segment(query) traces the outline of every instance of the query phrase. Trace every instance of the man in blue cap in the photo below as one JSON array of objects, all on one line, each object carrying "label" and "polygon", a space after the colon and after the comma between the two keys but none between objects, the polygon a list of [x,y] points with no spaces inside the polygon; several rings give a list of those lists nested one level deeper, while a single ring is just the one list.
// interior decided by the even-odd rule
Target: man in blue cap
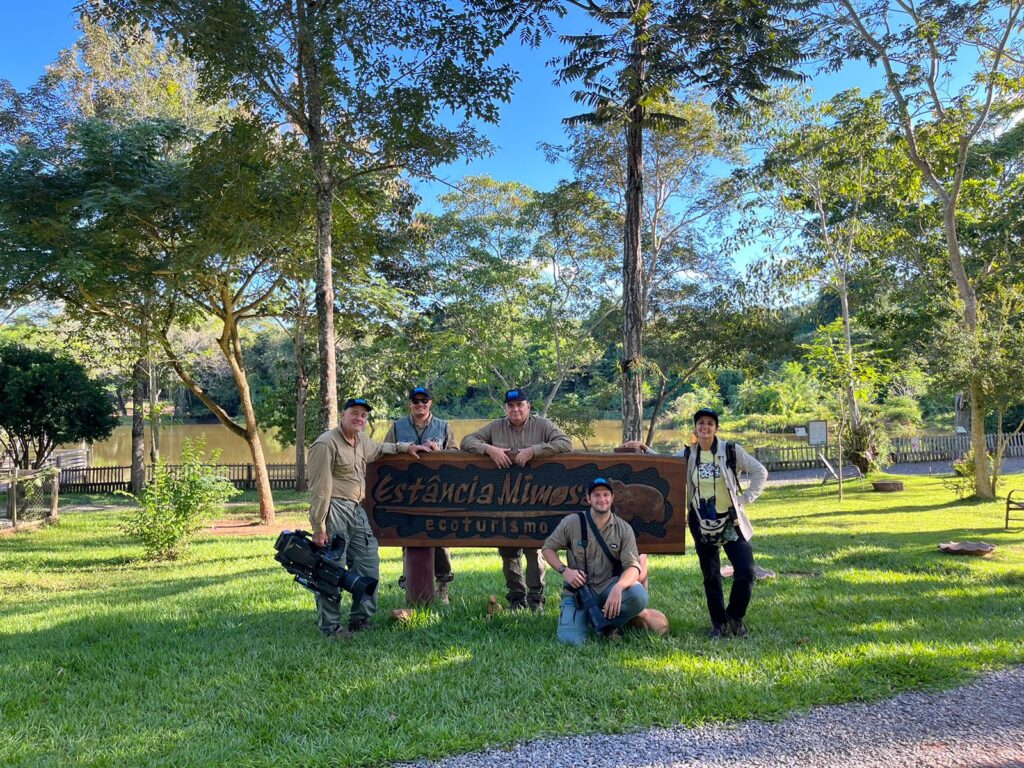
[{"label": "man in blue cap", "polygon": [[[583,644],[588,634],[588,617],[577,601],[576,590],[588,584],[595,594],[605,617],[614,628],[607,636],[616,637],[619,629],[644,612],[648,602],[648,593],[640,582],[641,565],[633,530],[627,522],[613,513],[613,491],[610,481],[603,477],[598,477],[589,482],[587,500],[590,506],[589,511],[567,515],[545,541],[541,552],[548,564],[562,575],[565,584],[557,633],[559,640],[577,646]],[[562,564],[557,550],[566,550],[569,564]]]},{"label": "man in blue cap", "polygon": [[[409,393],[409,415],[394,421],[385,437],[386,442],[403,442],[426,446],[432,450],[451,450],[456,448],[456,444],[454,434],[448,422],[432,415],[432,398],[428,389],[420,385],[411,389]],[[437,595],[441,604],[449,604],[449,584],[454,580],[449,547],[434,547],[434,570],[437,583]],[[399,581],[400,586],[404,586],[405,575]]]},{"label": "man in blue cap", "polygon": [[[327,546],[334,534],[342,534],[347,545],[345,559],[349,569],[364,576],[379,580],[379,559],[378,544],[361,501],[365,495],[365,466],[382,455],[407,452],[415,456],[432,448],[405,442],[377,442],[364,433],[372,407],[364,398],[349,398],[344,404],[339,426],[325,432],[310,447],[307,468],[311,498],[309,518],[313,531],[313,541],[319,547]],[[353,604],[349,614],[347,628],[342,623],[340,603],[332,603],[316,595],[318,628],[329,638],[346,639],[354,632],[368,629],[377,608],[377,597],[375,592],[358,604]]]},{"label": "man in blue cap", "polygon": [[[572,443],[568,436],[550,420],[532,414],[527,394],[522,388],[507,390],[504,397],[505,418],[492,421],[463,439],[460,446],[461,450],[487,456],[500,468],[509,468],[514,461],[506,452],[510,449],[516,451],[514,462],[520,466],[526,466],[531,459],[572,451]],[[542,610],[545,602],[545,570],[539,548],[500,547],[498,551],[502,558],[510,610],[528,608],[534,612]],[[526,575],[524,580],[521,558],[524,554],[526,561]]]}]

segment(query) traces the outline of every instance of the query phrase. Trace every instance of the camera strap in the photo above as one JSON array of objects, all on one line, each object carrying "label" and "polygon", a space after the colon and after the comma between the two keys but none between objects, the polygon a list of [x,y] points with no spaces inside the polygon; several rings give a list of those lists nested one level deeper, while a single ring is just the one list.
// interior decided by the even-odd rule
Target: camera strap
[{"label": "camera strap", "polygon": [[611,563],[614,577],[622,574],[622,567],[621,560],[612,555],[603,536],[597,528],[589,511],[578,511],[580,518],[582,537],[583,542],[588,542],[588,535],[587,531],[588,527],[593,531],[595,540]]}]

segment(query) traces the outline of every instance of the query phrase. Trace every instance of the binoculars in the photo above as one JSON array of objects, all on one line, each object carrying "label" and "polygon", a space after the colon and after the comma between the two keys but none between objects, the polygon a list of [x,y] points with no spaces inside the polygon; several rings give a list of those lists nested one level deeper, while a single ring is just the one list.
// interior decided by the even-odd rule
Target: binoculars
[{"label": "binoculars", "polygon": [[378,580],[346,570],[343,558],[347,541],[339,534],[335,534],[327,548],[317,547],[312,540],[312,534],[303,530],[284,530],[278,537],[274,545],[277,552],[275,558],[294,578],[300,585],[331,602],[340,602],[342,590],[351,593],[354,604],[359,604],[367,597],[372,597],[378,585]]}]

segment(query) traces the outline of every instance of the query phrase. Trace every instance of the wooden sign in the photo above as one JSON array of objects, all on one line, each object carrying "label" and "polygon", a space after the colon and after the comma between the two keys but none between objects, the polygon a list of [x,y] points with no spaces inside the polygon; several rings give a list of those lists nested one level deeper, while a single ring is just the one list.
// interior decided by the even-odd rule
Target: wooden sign
[{"label": "wooden sign", "polygon": [[435,452],[415,458],[406,454],[386,457],[367,466],[367,492],[363,504],[380,544],[391,546],[509,546],[540,547],[564,516],[586,508],[586,489],[593,477],[605,477],[613,485],[615,512],[633,527],[641,553],[680,553],[685,551],[685,479],[682,460],[670,457],[635,454],[568,453],[531,461],[527,467],[497,468],[488,457],[459,452]]}]

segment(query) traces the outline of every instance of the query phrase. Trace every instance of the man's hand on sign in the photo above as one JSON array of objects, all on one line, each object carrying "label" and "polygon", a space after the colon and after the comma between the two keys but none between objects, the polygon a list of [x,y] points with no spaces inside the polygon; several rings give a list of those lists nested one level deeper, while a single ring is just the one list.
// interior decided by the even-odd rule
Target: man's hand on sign
[{"label": "man's hand on sign", "polygon": [[487,446],[485,450],[486,453],[499,468],[508,468],[512,464],[511,460],[504,449],[498,448],[494,446]]},{"label": "man's hand on sign", "polygon": [[520,466],[526,466],[529,461],[534,457],[535,451],[533,447],[527,447],[517,452],[514,462]]},{"label": "man's hand on sign", "polygon": [[426,446],[413,444],[408,445],[407,452],[418,458],[419,453],[426,452],[430,452],[430,448]]}]

